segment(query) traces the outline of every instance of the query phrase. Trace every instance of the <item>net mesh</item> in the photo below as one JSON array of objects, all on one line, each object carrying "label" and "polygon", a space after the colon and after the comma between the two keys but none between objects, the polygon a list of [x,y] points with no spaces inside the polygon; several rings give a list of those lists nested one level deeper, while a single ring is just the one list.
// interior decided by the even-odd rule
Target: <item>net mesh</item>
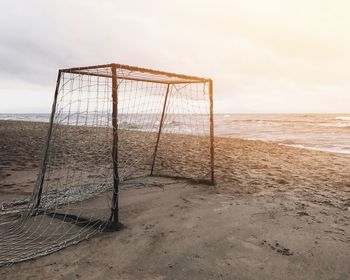
[{"label": "net mesh", "polygon": [[[209,80],[137,68],[110,65],[98,67],[69,69],[60,72],[56,92],[56,101],[53,106],[52,117],[52,124],[45,149],[44,160],[33,194],[30,198],[15,202],[0,211],[0,265],[16,262],[47,254],[88,238],[104,229],[111,216],[113,189],[113,160],[112,155],[113,131],[112,119],[113,115],[113,105],[117,103],[118,171],[121,190],[131,180],[141,180],[149,175],[160,176],[179,177],[210,181],[212,177],[211,158]],[[112,99],[113,76],[111,71],[114,66],[116,70],[116,84],[117,100]]]}]

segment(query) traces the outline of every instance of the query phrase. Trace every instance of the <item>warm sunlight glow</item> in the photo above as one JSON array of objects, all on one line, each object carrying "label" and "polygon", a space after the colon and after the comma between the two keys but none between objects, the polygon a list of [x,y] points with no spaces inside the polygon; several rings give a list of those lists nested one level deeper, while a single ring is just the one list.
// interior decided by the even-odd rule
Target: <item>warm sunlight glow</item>
[{"label": "warm sunlight glow", "polygon": [[[0,110],[4,112],[23,111],[46,111],[51,101],[47,92],[51,92],[56,69],[79,65],[90,65],[98,63],[115,61],[178,72],[191,73],[215,79],[215,112],[349,112],[350,101],[348,71],[350,64],[350,41],[349,37],[350,23],[348,16],[350,1],[279,1],[260,1],[256,0],[240,1],[175,1],[170,4],[166,1],[102,1],[88,0],[85,5],[69,1],[36,1],[19,5],[14,1],[0,3],[3,14],[0,20],[2,43],[0,47],[1,75],[0,97],[9,101],[0,105]],[[24,91],[27,95],[19,105],[17,99]],[[46,101],[39,106],[37,100]]]}]

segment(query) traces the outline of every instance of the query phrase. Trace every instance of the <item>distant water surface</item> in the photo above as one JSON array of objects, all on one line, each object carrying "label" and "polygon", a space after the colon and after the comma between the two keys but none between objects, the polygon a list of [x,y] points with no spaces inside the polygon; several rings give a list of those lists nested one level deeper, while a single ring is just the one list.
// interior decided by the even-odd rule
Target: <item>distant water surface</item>
[{"label": "distant water surface", "polygon": [[350,154],[350,114],[220,114],[216,116],[216,134],[223,136],[280,143],[281,144],[309,149],[340,153]]},{"label": "distant water surface", "polygon": [[[215,135],[252,140],[259,140],[297,147],[339,153],[350,154],[350,114],[215,114]],[[5,120],[14,120],[44,122],[48,122],[50,114],[0,114],[0,119]],[[191,130],[190,123],[197,123],[197,121],[185,123],[175,123],[184,133]],[[126,127],[130,127],[137,130],[137,119],[133,118],[136,122],[134,123],[126,123],[122,119],[121,124]],[[193,116],[194,120],[199,116]],[[143,120],[146,117],[142,116]]]}]

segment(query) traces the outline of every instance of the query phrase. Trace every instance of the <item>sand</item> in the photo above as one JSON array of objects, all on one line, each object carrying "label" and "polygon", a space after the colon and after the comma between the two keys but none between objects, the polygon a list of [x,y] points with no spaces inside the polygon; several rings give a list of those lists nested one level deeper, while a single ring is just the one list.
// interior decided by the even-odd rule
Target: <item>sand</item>
[{"label": "sand", "polygon": [[[86,279],[349,279],[350,272],[350,158],[346,156],[283,146],[271,143],[223,138],[215,138],[216,156],[215,168],[217,185],[213,187],[190,184],[175,180],[168,181],[164,188],[151,187],[121,191],[121,220],[128,226],[122,232],[101,234],[91,239],[48,256],[6,267],[0,268],[0,279],[75,279],[79,278]],[[37,123],[0,121],[0,201],[9,201],[29,195],[34,187],[46,134],[47,125]],[[190,158],[200,164],[206,163],[206,159],[200,159],[200,153],[191,153],[190,147],[186,147],[186,153],[172,154],[174,147],[170,145],[167,151],[179,170],[190,173],[196,172],[186,165],[186,161]]]}]

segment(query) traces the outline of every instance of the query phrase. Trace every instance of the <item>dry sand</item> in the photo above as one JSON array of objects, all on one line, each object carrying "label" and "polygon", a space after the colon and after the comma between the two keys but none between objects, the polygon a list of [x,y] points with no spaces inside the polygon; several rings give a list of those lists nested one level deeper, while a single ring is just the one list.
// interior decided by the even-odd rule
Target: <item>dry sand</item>
[{"label": "dry sand", "polygon": [[[350,279],[350,158],[342,155],[312,151],[256,141],[221,138],[216,138],[216,187],[193,185],[173,180],[168,182],[164,189],[156,188],[131,189],[121,192],[121,219],[128,227],[121,232],[101,234],[92,239],[39,259],[0,268],[0,279],[196,279]],[[0,121],[0,201],[7,201],[29,195],[33,188],[40,162],[47,124]],[[198,153],[191,154],[188,146],[186,151],[175,159],[180,171],[194,172],[186,167],[186,156],[201,164]],[[174,145],[184,145],[179,140]],[[168,153],[174,148],[169,145]]]}]

